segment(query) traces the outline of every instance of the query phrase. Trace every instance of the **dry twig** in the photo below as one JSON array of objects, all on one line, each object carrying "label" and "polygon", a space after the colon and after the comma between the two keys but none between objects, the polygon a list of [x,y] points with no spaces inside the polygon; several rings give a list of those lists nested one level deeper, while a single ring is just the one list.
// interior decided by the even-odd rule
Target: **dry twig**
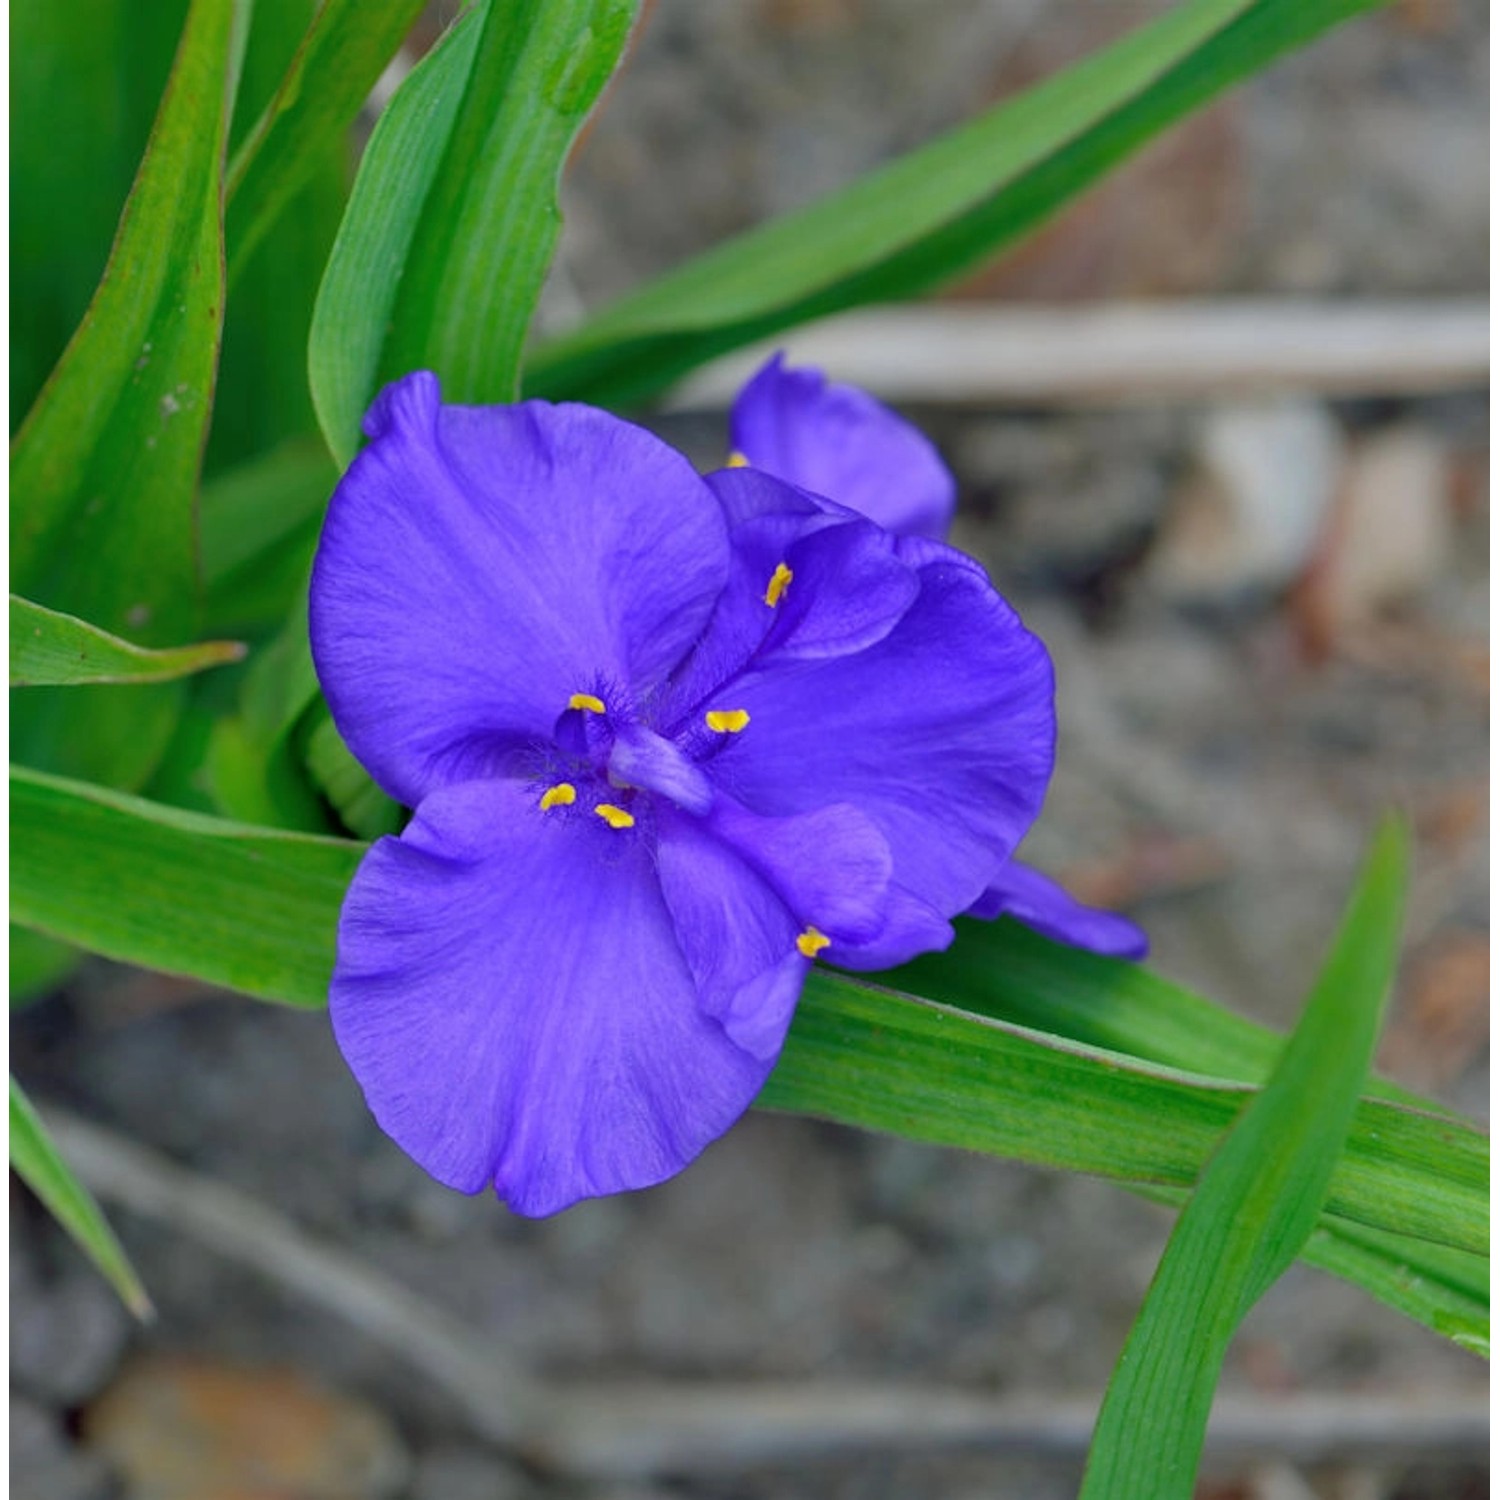
[{"label": "dry twig", "polygon": [[950,302],[881,308],[835,316],[705,366],[675,389],[667,405],[687,409],[722,407],[774,348],[784,348],[791,362],[818,364],[835,378],[860,384],[886,400],[950,404],[1106,404],[1173,399],[1194,402],[1293,389],[1329,395],[1396,394],[1485,387],[1488,379],[1488,306],[1482,298],[1381,302],[1249,298],[1220,301],[1113,303],[1065,307]]}]

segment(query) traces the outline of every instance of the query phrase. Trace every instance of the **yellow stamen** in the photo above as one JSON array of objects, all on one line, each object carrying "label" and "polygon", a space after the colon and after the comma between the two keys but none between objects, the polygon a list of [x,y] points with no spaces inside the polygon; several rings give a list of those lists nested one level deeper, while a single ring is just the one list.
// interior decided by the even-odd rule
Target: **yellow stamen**
[{"label": "yellow stamen", "polygon": [[564,782],[548,788],[542,795],[539,805],[541,810],[548,810],[557,806],[571,806],[576,800],[576,789],[572,784]]},{"label": "yellow stamen", "polygon": [[779,562],[776,567],[765,591],[764,600],[767,605],[774,607],[782,598],[793,579],[793,572],[785,562]]},{"label": "yellow stamen", "polygon": [[744,454],[738,451],[731,451],[726,462],[727,467],[732,468],[745,467],[749,465],[749,460]]},{"label": "yellow stamen", "polygon": [[595,695],[584,693],[575,693],[568,700],[568,708],[600,714],[606,713],[606,707],[603,701]]},{"label": "yellow stamen", "polygon": [[634,827],[635,819],[631,814],[617,805],[608,803],[600,803],[595,806],[594,812],[606,822],[612,829],[622,830]]},{"label": "yellow stamen", "polygon": [[824,949],[830,946],[831,939],[813,926],[808,926],[796,939],[796,946],[801,954],[812,960]]},{"label": "yellow stamen", "polygon": [[739,733],[750,723],[750,715],[743,709],[709,711],[704,715],[708,728],[718,733]]}]

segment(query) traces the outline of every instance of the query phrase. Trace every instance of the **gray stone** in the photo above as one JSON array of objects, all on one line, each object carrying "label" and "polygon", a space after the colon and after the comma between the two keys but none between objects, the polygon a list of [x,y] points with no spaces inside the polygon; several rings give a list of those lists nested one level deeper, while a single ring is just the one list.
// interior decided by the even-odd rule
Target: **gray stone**
[{"label": "gray stone", "polygon": [[102,1459],[72,1446],[56,1413],[23,1397],[11,1396],[9,1414],[10,1495],[13,1500],[105,1500],[116,1491],[108,1465]]},{"label": "gray stone", "polygon": [[13,1248],[11,1273],[10,1354],[12,1381],[31,1394],[62,1406],[77,1406],[102,1389],[118,1363],[130,1337],[131,1319],[114,1293],[80,1257],[68,1250],[69,1263],[49,1277],[33,1258]]}]

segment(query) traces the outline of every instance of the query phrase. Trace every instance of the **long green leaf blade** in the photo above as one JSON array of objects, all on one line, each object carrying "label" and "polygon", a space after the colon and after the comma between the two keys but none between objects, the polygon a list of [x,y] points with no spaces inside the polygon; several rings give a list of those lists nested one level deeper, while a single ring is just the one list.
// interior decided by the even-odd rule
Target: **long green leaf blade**
[{"label": "long green leaf blade", "polygon": [[16,6],[10,11],[10,204],[9,277],[10,429],[14,433],[71,338],[95,291],[160,102],[187,11],[187,0],[156,0],[147,7],[130,0],[55,0],[51,3]]},{"label": "long green leaf blade", "polygon": [[399,831],[405,819],[402,809],[379,788],[345,745],[325,704],[320,702],[310,717],[311,726],[306,735],[305,763],[309,774],[323,795],[338,812],[343,825],[361,838],[371,839]]},{"label": "long green leaf blade", "polygon": [[425,0],[322,0],[279,88],[235,154],[227,173],[229,270],[231,285],[267,232],[317,170],[327,147],[351,124],[374,85],[425,6]]},{"label": "long green leaf blade", "polygon": [[[801,1001],[781,1061],[756,1102],[764,1107],[816,1115],[890,1134],[1138,1183],[1187,1188],[1254,1090],[1172,1070],[815,971]],[[1328,1201],[1329,1215],[1478,1252],[1487,1250],[1487,1141],[1462,1123],[1373,1100],[1363,1100]]]},{"label": "long green leaf blade", "polygon": [[305,578],[277,635],[262,647],[241,684],[239,715],[219,720],[214,730],[208,766],[219,810],[236,819],[318,832],[327,831],[326,816],[317,802],[298,754],[297,729],[318,699],[318,683],[308,640],[307,611],[308,598]]},{"label": "long green leaf blade", "polygon": [[[1475,1353],[1487,1354],[1489,1341],[1489,1261],[1486,1255],[1447,1248],[1325,1216],[1303,1248],[1300,1259],[1361,1288],[1404,1315]],[[1129,1191],[1138,1196],[1180,1209],[1190,1196],[1187,1190],[1130,1184]]]},{"label": "long green leaf blade", "polygon": [[12,1076],[10,1080],[10,1164],[81,1247],[134,1315],[145,1320],[153,1315],[150,1300],[92,1195],[82,1186],[59,1153],[32,1105]]},{"label": "long green leaf blade", "polygon": [[102,280],[82,323],[17,436],[12,458],[11,557],[13,583],[26,596],[82,614],[111,632],[167,641],[192,632],[195,608],[193,494],[212,394],[222,308],[221,167],[230,93],[236,7],[227,0],[195,0],[167,90]]},{"label": "long green leaf blade", "polygon": [[364,849],[359,844],[231,823],[38,773],[11,768],[11,916],[15,922],[117,959],[205,980],[258,997],[309,1006],[323,1005],[333,964],[334,933],[342,896]]},{"label": "long green leaf blade", "polygon": [[304,594],[324,509],[338,476],[321,442],[315,439],[285,445],[204,485],[200,498],[200,541],[209,629],[271,631],[285,622]]},{"label": "long green leaf blade", "polygon": [[437,371],[451,402],[514,400],[521,350],[558,233],[557,182],[565,155],[618,60],[635,14],[635,0],[572,0],[508,5],[485,2],[457,25],[392,98],[365,155],[315,310],[309,356],[315,404],[332,452],[345,465],[358,445],[359,420],[382,381],[421,367]]},{"label": "long green leaf blade", "polygon": [[1397,957],[1405,876],[1405,847],[1400,828],[1390,821],[1380,831],[1304,1014],[1265,1088],[1245,1111],[1214,1155],[1179,1219],[1113,1375],[1098,1418],[1081,1500],[1190,1500],[1215,1387],[1230,1338],[1248,1310],[1296,1258],[1315,1227],[1335,1175],[1373,1053]]},{"label": "long green leaf blade", "polygon": [[[962,1009],[1180,1069],[1244,1083],[1265,1083],[1286,1040],[1275,1031],[1214,1004],[1137,963],[1109,958],[1050,940],[1010,918],[987,922],[959,919],[957,941],[945,952],[925,955],[880,977],[891,988],[955,1005]],[[1367,1083],[1365,1093],[1441,1114],[1443,1106],[1373,1076]]]},{"label": "long green leaf blade", "polygon": [[1427,1246],[1419,1257],[1410,1254],[1410,1243],[1398,1236],[1345,1223],[1334,1224],[1325,1220],[1301,1248],[1302,1260],[1360,1286],[1391,1306],[1472,1352],[1488,1358],[1490,1339],[1488,1256]]},{"label": "long green leaf blade", "polygon": [[[880,990],[828,973],[813,975],[782,1059],[758,1102],[924,1140],[1135,1182],[1187,1189],[1253,1090],[1154,1066]],[[341,897],[365,846],[232,824],[29,772],[12,770],[13,917],[21,923],[111,956],[300,1005],[324,1003]],[[1331,1217],[1474,1251],[1487,1246],[1487,1151],[1484,1137],[1460,1123],[1373,1101],[1362,1102],[1327,1205]]]},{"label": "long green leaf blade", "polygon": [[527,393],[619,404],[638,401],[704,360],[804,321],[863,303],[911,296],[931,289],[975,265],[1049,216],[1136,148],[1216,94],[1347,16],[1379,3],[1371,0],[1190,0],[1117,42],[970,123],[808,207],[749,231],[615,303],[575,332],[538,350],[527,365]]},{"label": "long green leaf blade", "polygon": [[20,1009],[41,998],[62,983],[81,957],[77,950],[31,930],[11,924],[9,931],[9,985],[11,1010]]},{"label": "long green leaf blade", "polygon": [[10,598],[10,686],[150,683],[173,679],[244,658],[245,647],[239,642],[215,641],[155,651],[138,647],[70,615],[48,609],[12,594]]},{"label": "long green leaf blade", "polygon": [[314,404],[325,439],[340,469],[348,465],[358,447],[361,419],[378,385],[385,338],[394,317],[400,279],[467,84],[482,32],[483,10],[471,10],[460,17],[402,84],[381,115],[367,144],[315,305],[308,349],[309,376]]},{"label": "long green leaf blade", "polygon": [[[992,923],[959,921],[959,939],[946,953],[927,955],[881,978],[897,989],[959,1005],[966,1010],[1177,1068],[1239,1082],[1264,1083],[1285,1042],[1277,1033],[1213,1004],[1137,964],[1110,959],[1052,942],[1018,923],[1004,920]],[[1455,1252],[1445,1266],[1433,1246],[1415,1264],[1404,1241],[1344,1222],[1325,1224],[1304,1249],[1303,1259],[1366,1288],[1406,1315],[1474,1349],[1488,1339],[1488,1262],[1468,1252]],[[1364,1093],[1435,1113],[1445,1113],[1441,1107],[1372,1075]],[[1184,1195],[1156,1188],[1145,1194],[1180,1205]]]},{"label": "long green leaf blade", "polygon": [[383,363],[388,378],[418,367],[436,370],[451,402],[511,401],[518,393],[521,350],[562,223],[556,191],[565,155],[622,55],[636,11],[636,0],[550,0],[540,3],[490,6],[466,90],[410,249]]},{"label": "long green leaf blade", "polygon": [[[18,434],[11,459],[11,585],[27,597],[94,622],[105,631],[150,645],[170,645],[195,635],[199,608],[194,537],[194,492],[213,395],[223,308],[221,195],[224,145],[242,34],[243,10],[232,0],[194,0],[167,88],[99,287],[81,323]],[[122,784],[138,784],[165,743],[178,700],[176,688],[162,687],[121,700],[111,689],[32,694],[15,709],[14,750],[20,757]]]},{"label": "long green leaf blade", "polygon": [[[348,142],[333,134],[314,144],[287,201],[250,250],[236,258],[231,233],[237,226],[226,176],[226,252],[229,257],[229,295],[222,344],[215,414],[204,462],[204,473],[211,476],[245,464],[290,438],[318,439],[318,429],[306,376],[307,340],[316,293],[340,220],[352,170]],[[231,162],[277,98],[317,12],[318,0],[256,0],[231,129]]]}]

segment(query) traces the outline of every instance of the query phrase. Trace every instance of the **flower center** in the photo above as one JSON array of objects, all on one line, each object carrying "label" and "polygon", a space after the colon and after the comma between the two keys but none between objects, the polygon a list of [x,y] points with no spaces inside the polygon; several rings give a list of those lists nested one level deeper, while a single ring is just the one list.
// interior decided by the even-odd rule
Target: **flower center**
[{"label": "flower center", "polygon": [[540,793],[538,805],[542,812],[579,805],[590,810],[614,830],[634,828],[640,809],[635,805],[644,794],[654,794],[695,815],[704,816],[713,804],[713,788],[698,762],[720,749],[728,737],[743,732],[751,722],[748,711],[734,707],[707,709],[701,719],[671,739],[657,733],[629,709],[616,706],[598,693],[575,692],[568,698],[555,732],[554,775],[563,774]]},{"label": "flower center", "polygon": [[[741,833],[762,823],[726,797],[716,805],[714,787],[699,762],[713,757],[731,737],[744,733],[752,721],[748,710],[736,707],[708,708],[687,721],[671,739],[650,728],[632,706],[622,703],[607,686],[604,695],[573,692],[558,720],[554,737],[553,774],[567,777],[552,781],[539,792],[537,810],[552,815],[594,817],[616,834],[638,829],[651,838],[656,824],[653,803],[658,798],[698,818],[714,818],[711,826],[735,848],[743,848],[743,838],[732,831],[737,817]],[[807,960],[816,960],[835,940],[817,926],[808,923],[794,938],[795,951]],[[787,902],[795,909],[803,904],[793,897]]]}]

